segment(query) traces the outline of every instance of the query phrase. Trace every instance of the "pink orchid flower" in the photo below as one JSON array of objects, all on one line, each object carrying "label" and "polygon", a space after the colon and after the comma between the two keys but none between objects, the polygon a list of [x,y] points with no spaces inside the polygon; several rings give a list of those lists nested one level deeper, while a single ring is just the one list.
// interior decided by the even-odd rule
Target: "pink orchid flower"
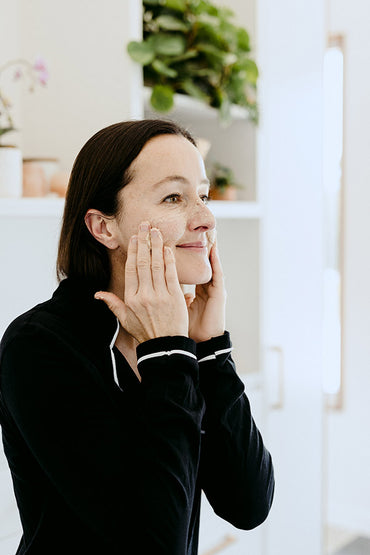
[{"label": "pink orchid flower", "polygon": [[37,57],[33,66],[33,67],[38,73],[38,78],[39,82],[43,85],[46,85],[49,77],[49,73],[45,62],[43,58],[39,56],[40,57]]},{"label": "pink orchid flower", "polygon": [[47,71],[47,69],[45,61],[42,57],[38,56],[35,61],[34,65],[33,66],[36,71]]},{"label": "pink orchid flower", "polygon": [[23,75],[21,70],[19,68],[15,71],[14,76],[14,80],[19,80],[22,76]]}]

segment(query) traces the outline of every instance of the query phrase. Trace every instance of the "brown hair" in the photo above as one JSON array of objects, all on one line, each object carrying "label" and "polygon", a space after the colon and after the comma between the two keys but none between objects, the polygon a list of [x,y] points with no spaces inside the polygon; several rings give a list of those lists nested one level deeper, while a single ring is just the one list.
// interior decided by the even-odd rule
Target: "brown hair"
[{"label": "brown hair", "polygon": [[121,209],[118,198],[119,191],[131,181],[130,166],[147,142],[155,136],[169,134],[182,135],[195,145],[195,141],[189,132],[171,120],[152,119],[136,120],[113,124],[99,131],[87,141],[77,156],[72,169],[67,191],[57,258],[57,276],[59,281],[66,277],[82,279],[99,288],[106,288],[110,278],[110,266],[106,247],[96,240],[88,230],[84,220],[86,212],[91,208],[99,210],[107,216],[117,216]]}]

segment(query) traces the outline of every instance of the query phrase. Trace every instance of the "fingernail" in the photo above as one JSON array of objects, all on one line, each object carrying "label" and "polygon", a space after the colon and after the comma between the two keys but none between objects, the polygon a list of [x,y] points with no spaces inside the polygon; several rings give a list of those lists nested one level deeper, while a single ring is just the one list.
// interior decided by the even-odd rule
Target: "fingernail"
[{"label": "fingernail", "polygon": [[99,300],[103,300],[103,297],[98,293],[97,292],[94,296],[95,299]]},{"label": "fingernail", "polygon": [[151,231],[151,235],[155,237],[159,237],[160,235],[160,233],[159,229],[155,228],[152,228]]},{"label": "fingernail", "polygon": [[132,244],[136,244],[138,242],[138,238],[137,235],[135,235],[131,237],[131,240]]},{"label": "fingernail", "polygon": [[140,231],[148,231],[149,229],[149,224],[148,222],[144,222],[140,224]]}]

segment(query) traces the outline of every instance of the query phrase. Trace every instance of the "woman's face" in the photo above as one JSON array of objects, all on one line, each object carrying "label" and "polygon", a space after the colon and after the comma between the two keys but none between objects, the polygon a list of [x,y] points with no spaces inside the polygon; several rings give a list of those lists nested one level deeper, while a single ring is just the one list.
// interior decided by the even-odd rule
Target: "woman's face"
[{"label": "woman's face", "polygon": [[213,241],[213,231],[215,227],[214,216],[206,205],[209,189],[209,182],[206,175],[203,160],[197,148],[183,136],[171,135],[162,135],[149,140],[131,166],[132,181],[119,192],[122,211],[117,221],[119,245],[125,256],[130,237],[138,232],[139,223],[149,221],[150,225],[159,229],[162,234],[164,244],[170,246],[175,254],[177,270],[180,284],[199,284],[208,282],[212,275],[209,254]]}]

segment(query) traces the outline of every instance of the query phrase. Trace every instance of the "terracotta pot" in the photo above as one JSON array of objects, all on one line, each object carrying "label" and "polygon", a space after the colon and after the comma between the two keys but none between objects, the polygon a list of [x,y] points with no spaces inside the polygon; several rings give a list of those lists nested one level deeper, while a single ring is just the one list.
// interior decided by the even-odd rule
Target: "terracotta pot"
[{"label": "terracotta pot", "polygon": [[30,164],[34,164],[39,166],[43,170],[47,183],[45,194],[49,193],[51,179],[59,170],[59,158],[41,157],[36,157],[38,158],[32,157],[34,158],[23,158],[23,164],[24,170]]},{"label": "terracotta pot", "polygon": [[52,176],[50,183],[50,192],[55,193],[60,197],[65,197],[69,180],[70,173],[65,171],[59,171]]},{"label": "terracotta pot", "polygon": [[33,161],[29,161],[23,160],[23,197],[41,197],[45,196],[48,192],[48,184],[45,172],[42,166],[37,162]]},{"label": "terracotta pot", "polygon": [[237,199],[237,188],[233,186],[228,186],[222,189],[220,188],[211,188],[210,191],[210,196],[211,200],[228,200],[233,201]]},{"label": "terracotta pot", "polygon": [[22,155],[20,149],[12,145],[0,145],[0,197],[13,197],[17,198],[22,196]]}]

